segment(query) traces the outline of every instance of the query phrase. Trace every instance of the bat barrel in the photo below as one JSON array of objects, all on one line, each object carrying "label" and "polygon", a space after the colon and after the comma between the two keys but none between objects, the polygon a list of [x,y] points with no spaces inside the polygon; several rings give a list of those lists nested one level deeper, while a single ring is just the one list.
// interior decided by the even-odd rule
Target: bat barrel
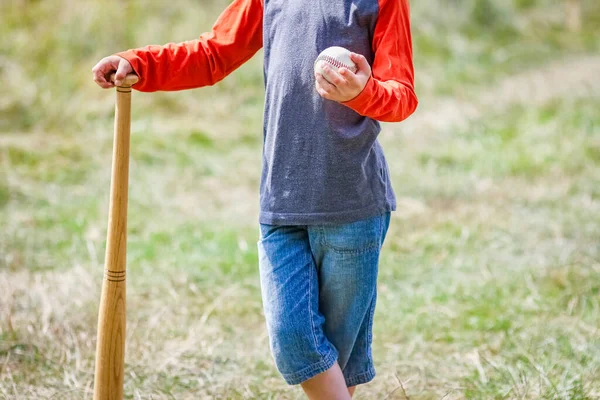
[{"label": "bat barrel", "polygon": [[95,371],[94,400],[121,400],[123,396],[123,388],[126,324],[126,247],[129,161],[131,102],[131,87],[137,80],[137,76],[131,74],[123,81],[123,85],[116,88],[117,93],[115,112],[114,139],[108,226],[104,273],[99,312]]}]

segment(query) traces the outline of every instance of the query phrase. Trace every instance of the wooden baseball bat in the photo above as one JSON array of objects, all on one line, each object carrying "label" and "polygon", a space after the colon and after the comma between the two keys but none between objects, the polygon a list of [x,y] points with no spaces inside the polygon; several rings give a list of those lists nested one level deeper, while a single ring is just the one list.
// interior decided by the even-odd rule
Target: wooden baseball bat
[{"label": "wooden baseball bat", "polygon": [[[126,328],[126,254],[128,185],[131,106],[131,86],[138,81],[137,75],[128,75],[117,89],[115,113],[114,136],[109,212],[104,274],[99,311],[95,369],[94,400],[122,400],[123,394],[124,363]],[[114,73],[110,79],[114,82]]]}]

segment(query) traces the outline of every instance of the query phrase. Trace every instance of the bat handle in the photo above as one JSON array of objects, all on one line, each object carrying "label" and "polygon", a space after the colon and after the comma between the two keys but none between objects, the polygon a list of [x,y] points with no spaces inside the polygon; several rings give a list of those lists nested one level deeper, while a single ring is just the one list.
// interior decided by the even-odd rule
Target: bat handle
[{"label": "bat handle", "polygon": [[[133,74],[128,74],[122,81],[121,85],[118,87],[130,87],[135,84],[139,81],[139,77],[137,75]],[[112,73],[110,76],[110,81],[114,83],[116,74]]]},{"label": "bat handle", "polygon": [[94,400],[121,400],[123,396],[123,388],[126,324],[126,248],[129,160],[131,105],[131,86],[139,79],[134,75],[128,75],[116,89],[117,93],[115,112],[114,136],[109,213],[104,275],[99,309],[94,388]]}]

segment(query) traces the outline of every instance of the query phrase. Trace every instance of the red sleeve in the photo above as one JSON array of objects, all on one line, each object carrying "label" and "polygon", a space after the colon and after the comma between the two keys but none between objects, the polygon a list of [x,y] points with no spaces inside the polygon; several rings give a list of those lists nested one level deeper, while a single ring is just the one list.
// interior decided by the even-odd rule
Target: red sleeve
[{"label": "red sleeve", "polygon": [[236,0],[220,15],[211,32],[202,34],[199,39],[178,43],[172,43],[162,46],[153,45],[116,54],[129,61],[140,80],[133,88],[145,92],[182,90],[212,85],[221,80],[253,56],[262,46],[263,0]]},{"label": "red sleeve", "polygon": [[409,117],[416,109],[418,102],[414,89],[414,70],[412,56],[412,42],[410,28],[410,15],[409,0],[379,0],[380,11],[374,33],[372,46],[375,54],[372,70],[372,75],[363,91],[355,98],[343,104],[351,108],[360,114],[380,121],[391,122],[399,122]]}]

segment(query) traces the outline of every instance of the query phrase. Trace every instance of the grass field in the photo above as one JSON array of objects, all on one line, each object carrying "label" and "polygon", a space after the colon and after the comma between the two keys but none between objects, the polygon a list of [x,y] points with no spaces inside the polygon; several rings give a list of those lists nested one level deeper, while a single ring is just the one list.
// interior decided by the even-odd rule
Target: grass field
[{"label": "grass field", "polygon": [[[374,382],[358,389],[356,399],[600,399],[600,5],[585,1],[584,27],[580,33],[566,33],[558,1],[413,1],[413,27],[420,108],[405,124],[385,125],[381,136],[400,206],[394,214],[381,262],[373,347],[378,374]],[[128,47],[188,39],[209,28],[225,1],[195,2],[187,0],[169,7],[158,0],[123,2],[123,9],[100,2],[51,1],[9,1],[0,5],[0,78],[3,84],[0,113],[0,399],[91,399],[98,301],[103,268],[109,188],[114,93],[95,88],[89,70],[100,57]],[[130,186],[128,268],[128,321],[125,390],[127,399],[302,399],[301,389],[287,387],[273,366],[263,320],[257,265],[258,182],[261,165],[262,70],[260,57],[256,57],[216,87],[180,93],[134,94]]]}]

